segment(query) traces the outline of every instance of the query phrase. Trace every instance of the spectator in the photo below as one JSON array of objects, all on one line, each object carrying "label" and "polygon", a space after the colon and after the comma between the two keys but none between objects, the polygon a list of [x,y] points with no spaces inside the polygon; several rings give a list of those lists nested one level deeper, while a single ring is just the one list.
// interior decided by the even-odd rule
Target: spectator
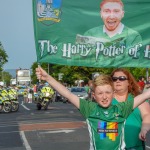
[{"label": "spectator", "polygon": [[36,93],[37,93],[37,87],[36,83],[33,87],[33,92]]},{"label": "spectator", "polygon": [[93,101],[92,88],[93,90],[93,82],[94,81],[90,80],[88,82],[89,90],[89,94],[88,92],[89,98],[89,99]]},{"label": "spectator", "polygon": [[[150,107],[148,103],[149,102],[144,102],[144,103],[138,106],[130,115],[127,119],[125,125],[125,136],[126,150],[145,150],[145,137],[143,137],[142,133],[144,132],[148,133],[147,132],[150,128]],[[126,70],[121,68],[118,68],[113,71],[111,75],[113,80],[115,92],[114,95],[113,104],[117,104],[119,102],[124,102],[129,101],[134,97],[140,94],[141,92],[137,83],[137,82],[129,71]]]},{"label": "spectator", "polygon": [[138,82],[139,87],[142,93],[143,89],[144,91],[145,84],[144,80],[145,80],[143,76],[140,76]]},{"label": "spectator", "polygon": [[24,103],[28,103],[28,90],[26,88],[23,93]]},{"label": "spectator", "polygon": [[32,88],[29,88],[28,95],[28,103],[32,103],[33,93],[33,92]]},{"label": "spectator", "polygon": [[147,81],[146,82],[145,87],[146,89],[150,88],[150,76],[149,76]]}]

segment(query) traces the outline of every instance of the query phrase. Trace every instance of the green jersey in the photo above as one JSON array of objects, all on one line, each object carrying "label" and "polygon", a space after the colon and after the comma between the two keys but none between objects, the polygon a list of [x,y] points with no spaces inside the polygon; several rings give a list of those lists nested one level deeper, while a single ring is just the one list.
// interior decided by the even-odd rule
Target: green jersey
[{"label": "green jersey", "polygon": [[86,118],[86,120],[88,127],[90,138],[90,150],[124,150],[125,146],[124,137],[124,124],[126,119],[132,111],[133,109],[133,100],[116,104],[117,105],[112,105],[108,108],[104,108],[94,102],[84,100],[80,100],[80,111],[82,115]]},{"label": "green jersey", "polygon": [[[117,66],[121,66],[125,65],[126,67],[126,62],[127,64],[132,66],[133,65],[133,61],[132,60],[136,61],[136,63],[140,63],[140,57],[139,59],[141,49],[142,47],[142,39],[139,33],[136,31],[125,26],[123,28],[121,32],[112,37],[109,37],[103,30],[103,26],[97,26],[99,27],[95,27],[89,30],[83,35],[77,35],[76,38],[76,43],[78,44],[85,45],[90,49],[91,49],[88,54],[88,55],[90,58],[89,62],[91,63],[91,61],[93,62],[97,61],[102,62],[106,62],[102,65],[105,67],[112,66],[113,64],[117,64]],[[136,51],[137,49],[137,53],[133,53]]]},{"label": "green jersey", "polygon": [[[144,142],[139,139],[139,134],[141,130],[142,122],[141,114],[139,109],[138,107],[134,109],[134,110],[129,116],[126,121],[125,126],[125,138],[126,148],[131,148],[136,147],[136,149],[139,148],[137,149],[143,150],[143,148]],[[133,99],[133,95],[129,94],[127,100],[128,101],[132,100]],[[117,104],[119,102],[114,98],[112,102],[113,104]]]},{"label": "green jersey", "polygon": [[[121,33],[119,33],[112,37],[109,37],[103,29],[103,26],[100,26],[93,28],[89,30],[86,32],[85,32],[84,36],[96,37],[95,38],[95,42],[97,42],[99,40],[102,42],[103,42],[107,45],[109,45],[113,43],[114,44],[116,44],[116,46],[124,45],[126,48],[127,49],[131,48],[132,47],[137,44],[142,43],[142,39],[140,34],[136,31],[132,29],[125,26],[124,27]],[[90,39],[88,42],[90,43]],[[100,38],[100,39],[98,39],[96,38]]]}]

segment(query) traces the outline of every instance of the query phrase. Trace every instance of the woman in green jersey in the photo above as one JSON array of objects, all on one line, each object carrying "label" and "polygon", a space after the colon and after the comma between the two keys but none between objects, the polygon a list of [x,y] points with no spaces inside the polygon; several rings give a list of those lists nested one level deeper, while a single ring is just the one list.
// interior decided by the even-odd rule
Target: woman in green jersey
[{"label": "woman in green jersey", "polygon": [[[142,133],[147,131],[150,130],[150,106],[148,102],[144,102],[144,103],[137,107],[127,119],[126,121],[125,128],[125,137],[126,149],[129,150],[144,150],[145,148],[145,137],[142,137]],[[113,80],[115,92],[114,95],[113,104],[117,104],[119,102],[123,102],[128,101],[141,93],[141,91],[136,81],[129,71],[126,70],[121,68],[118,68],[113,71],[111,75]],[[128,79],[129,80],[123,80],[122,76],[123,77],[124,77]]]}]

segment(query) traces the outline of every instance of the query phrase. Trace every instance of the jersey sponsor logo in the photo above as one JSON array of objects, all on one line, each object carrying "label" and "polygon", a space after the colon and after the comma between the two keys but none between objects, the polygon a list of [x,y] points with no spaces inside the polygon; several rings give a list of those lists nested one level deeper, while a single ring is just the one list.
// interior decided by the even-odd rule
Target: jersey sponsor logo
[{"label": "jersey sponsor logo", "polygon": [[99,120],[98,125],[97,131],[100,136],[100,140],[101,139],[109,138],[110,140],[115,141],[116,140],[116,136],[118,136],[118,123],[116,122],[108,122],[100,121]]}]

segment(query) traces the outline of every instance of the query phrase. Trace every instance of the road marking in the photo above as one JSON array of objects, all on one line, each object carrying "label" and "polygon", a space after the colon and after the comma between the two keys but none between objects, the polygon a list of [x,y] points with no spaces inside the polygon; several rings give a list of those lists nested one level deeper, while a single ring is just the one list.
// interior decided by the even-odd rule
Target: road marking
[{"label": "road marking", "polygon": [[28,108],[24,105],[23,100],[21,104],[26,110],[31,110]]},{"label": "road marking", "polygon": [[73,111],[68,112],[73,114],[75,112]]},{"label": "road marking", "polygon": [[56,130],[54,131],[50,131],[44,132],[40,132],[40,134],[44,134],[55,133],[64,133],[62,132],[66,133],[70,133],[75,131],[73,130]]},{"label": "road marking", "polygon": [[21,131],[20,134],[22,138],[24,145],[26,149],[27,150],[32,150],[28,142],[24,133],[24,131]]},{"label": "road marking", "polygon": [[150,149],[150,147],[146,145],[146,148]]},{"label": "road marking", "polygon": [[70,129],[81,128],[86,126],[86,123],[81,121],[77,121],[79,122],[56,122],[48,123],[50,122],[46,123],[42,123],[26,124],[20,124],[19,126],[19,130],[24,131],[40,130],[48,130],[52,129],[50,130],[65,129],[63,130],[68,129]]}]

